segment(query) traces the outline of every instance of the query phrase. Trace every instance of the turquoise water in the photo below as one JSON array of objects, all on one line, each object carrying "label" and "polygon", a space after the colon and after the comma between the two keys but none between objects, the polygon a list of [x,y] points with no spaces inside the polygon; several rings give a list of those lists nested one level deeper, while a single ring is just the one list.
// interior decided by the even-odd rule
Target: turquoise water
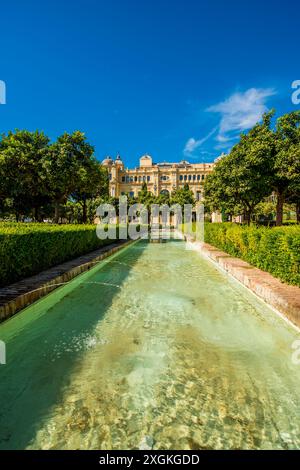
[{"label": "turquoise water", "polygon": [[0,326],[0,338],[7,344],[7,364],[0,366],[0,449],[130,449],[143,448],[164,449],[207,449],[300,448],[300,365],[293,364],[291,345],[300,334],[240,285],[216,269],[214,265],[195,252],[187,250],[184,242],[174,241],[163,244],[152,244],[140,240],[25,310]]}]

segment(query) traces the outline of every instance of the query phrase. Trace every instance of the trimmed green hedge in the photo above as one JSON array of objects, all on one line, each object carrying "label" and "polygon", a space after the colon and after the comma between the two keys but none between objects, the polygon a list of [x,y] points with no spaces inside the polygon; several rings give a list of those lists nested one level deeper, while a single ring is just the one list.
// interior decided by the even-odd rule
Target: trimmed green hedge
[{"label": "trimmed green hedge", "polygon": [[29,223],[0,223],[0,286],[4,286],[24,278],[38,273],[43,270],[86,253],[113,242],[113,240],[100,240],[96,234],[96,225],[57,225]]},{"label": "trimmed green hedge", "polygon": [[300,286],[300,226],[291,226],[270,228],[266,227],[247,226],[229,223],[207,223],[205,226],[205,242],[213,245],[234,256],[238,257],[288,283]]}]

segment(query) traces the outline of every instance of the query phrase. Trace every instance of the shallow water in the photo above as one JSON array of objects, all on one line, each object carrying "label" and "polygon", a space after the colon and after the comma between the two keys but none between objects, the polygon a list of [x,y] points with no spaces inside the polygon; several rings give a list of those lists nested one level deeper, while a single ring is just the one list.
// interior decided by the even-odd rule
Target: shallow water
[{"label": "shallow water", "polygon": [[195,252],[185,249],[185,243],[180,241],[163,244],[151,244],[141,241],[130,246],[35,304],[0,326],[0,338],[7,344],[7,364],[0,367],[0,448],[59,449],[132,449],[150,447],[157,449],[209,449],[300,448],[300,366],[292,363],[292,344],[299,336],[298,332],[245,289]]}]

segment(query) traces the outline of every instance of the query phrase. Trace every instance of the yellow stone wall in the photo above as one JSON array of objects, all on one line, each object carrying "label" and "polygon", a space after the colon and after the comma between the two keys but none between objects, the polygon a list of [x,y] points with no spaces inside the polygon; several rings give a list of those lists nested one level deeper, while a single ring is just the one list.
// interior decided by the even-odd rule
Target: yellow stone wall
[{"label": "yellow stone wall", "polygon": [[157,196],[163,191],[168,191],[170,195],[174,190],[184,186],[187,182],[190,188],[193,192],[196,200],[201,200],[203,193],[203,186],[205,178],[213,169],[213,163],[204,163],[192,164],[186,161],[178,163],[166,163],[154,164],[151,157],[148,154],[140,158],[140,166],[134,169],[129,169],[125,168],[123,163],[119,156],[114,160],[107,158],[103,161],[103,165],[108,168],[110,181],[109,184],[110,195],[114,197],[118,197],[123,194],[134,196],[138,196],[138,194],[141,190],[143,182],[146,181],[148,190]]}]

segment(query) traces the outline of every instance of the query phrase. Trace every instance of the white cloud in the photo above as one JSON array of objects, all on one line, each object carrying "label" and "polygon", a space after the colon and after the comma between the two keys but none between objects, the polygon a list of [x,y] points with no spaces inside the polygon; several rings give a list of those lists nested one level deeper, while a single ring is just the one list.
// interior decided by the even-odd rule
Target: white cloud
[{"label": "white cloud", "polygon": [[198,139],[198,141],[193,138],[190,138],[186,143],[184,150],[184,152],[185,154],[192,153],[195,149],[201,145],[200,141]]},{"label": "white cloud", "polygon": [[188,140],[185,145],[184,151],[184,155],[187,156],[192,156],[193,152],[198,148],[202,146],[217,130],[217,127],[216,127],[211,131],[206,135],[206,136],[201,139],[197,140],[193,137],[188,139]]},{"label": "white cloud", "polygon": [[232,140],[236,139],[241,132],[248,130],[254,126],[258,122],[259,122],[262,116],[268,109],[266,105],[266,100],[277,93],[273,88],[258,89],[260,88],[251,88],[244,92],[237,92],[233,94],[226,100],[208,108],[207,111],[221,114],[218,134],[216,138],[219,144],[218,148],[224,148],[232,145]]}]

